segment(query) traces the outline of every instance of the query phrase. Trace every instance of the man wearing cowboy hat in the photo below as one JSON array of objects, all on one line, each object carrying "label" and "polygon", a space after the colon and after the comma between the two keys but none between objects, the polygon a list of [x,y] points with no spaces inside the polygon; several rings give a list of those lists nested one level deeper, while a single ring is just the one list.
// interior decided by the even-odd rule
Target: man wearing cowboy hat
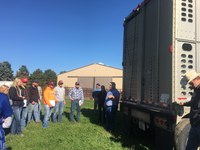
[{"label": "man wearing cowboy hat", "polygon": [[181,105],[185,106],[189,106],[191,107],[190,112],[190,120],[191,128],[189,134],[188,140],[186,148],[186,150],[196,150],[198,147],[200,143],[200,74],[198,73],[194,70],[190,70],[186,72],[185,77],[186,77],[188,81],[187,83],[190,84],[191,88],[194,89],[193,95],[192,96],[191,101],[187,102]]}]

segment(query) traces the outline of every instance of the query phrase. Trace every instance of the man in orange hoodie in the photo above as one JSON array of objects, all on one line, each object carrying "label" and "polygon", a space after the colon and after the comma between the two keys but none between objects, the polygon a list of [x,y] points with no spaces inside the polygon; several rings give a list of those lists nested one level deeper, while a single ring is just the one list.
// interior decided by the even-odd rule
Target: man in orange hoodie
[{"label": "man in orange hoodie", "polygon": [[52,81],[48,83],[48,85],[44,91],[43,97],[44,95],[44,117],[43,124],[43,128],[47,128],[49,124],[49,120],[52,113],[53,108],[55,105],[55,104],[57,101],[54,90],[53,91],[54,87],[54,81],[53,83]]}]

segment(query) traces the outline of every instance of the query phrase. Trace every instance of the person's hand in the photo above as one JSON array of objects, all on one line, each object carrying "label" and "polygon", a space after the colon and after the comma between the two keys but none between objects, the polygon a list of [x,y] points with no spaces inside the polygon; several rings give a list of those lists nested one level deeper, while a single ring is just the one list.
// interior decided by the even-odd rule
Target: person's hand
[{"label": "person's hand", "polygon": [[66,105],[66,101],[64,99],[64,105]]},{"label": "person's hand", "polygon": [[109,99],[113,99],[116,98],[112,95],[109,95],[108,97]]},{"label": "person's hand", "polygon": [[74,98],[69,99],[72,101],[74,101]]}]

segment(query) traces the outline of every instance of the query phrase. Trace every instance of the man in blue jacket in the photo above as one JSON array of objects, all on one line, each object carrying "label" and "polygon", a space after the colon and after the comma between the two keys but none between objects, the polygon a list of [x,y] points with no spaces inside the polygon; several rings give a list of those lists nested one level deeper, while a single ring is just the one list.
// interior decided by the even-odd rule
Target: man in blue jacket
[{"label": "man in blue jacket", "polygon": [[116,86],[115,82],[110,82],[109,85],[109,91],[107,93],[105,102],[106,108],[106,130],[110,132],[114,132],[115,128],[115,120],[118,108],[119,101],[120,97],[120,93],[119,92],[116,88]]}]

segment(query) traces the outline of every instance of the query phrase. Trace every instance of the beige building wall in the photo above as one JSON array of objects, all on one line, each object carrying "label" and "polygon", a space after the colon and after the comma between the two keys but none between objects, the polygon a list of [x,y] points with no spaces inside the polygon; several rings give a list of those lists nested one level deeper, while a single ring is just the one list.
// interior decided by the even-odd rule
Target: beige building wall
[{"label": "beige building wall", "polygon": [[[79,80],[77,79],[80,77],[92,78],[96,77],[99,78],[103,77],[108,78],[106,77],[111,78],[111,81],[116,82],[117,88],[121,90],[122,88],[122,78],[123,74],[121,69],[116,68],[100,64],[93,64],[86,66],[72,70],[68,72],[61,74],[57,76],[58,81],[61,80],[63,80],[64,84],[64,87],[74,87],[75,82]],[[106,89],[108,86],[108,85],[104,85],[107,86]]]},{"label": "beige building wall", "polygon": [[122,90],[122,78],[112,78],[112,81],[116,83],[116,88],[120,90]]}]

